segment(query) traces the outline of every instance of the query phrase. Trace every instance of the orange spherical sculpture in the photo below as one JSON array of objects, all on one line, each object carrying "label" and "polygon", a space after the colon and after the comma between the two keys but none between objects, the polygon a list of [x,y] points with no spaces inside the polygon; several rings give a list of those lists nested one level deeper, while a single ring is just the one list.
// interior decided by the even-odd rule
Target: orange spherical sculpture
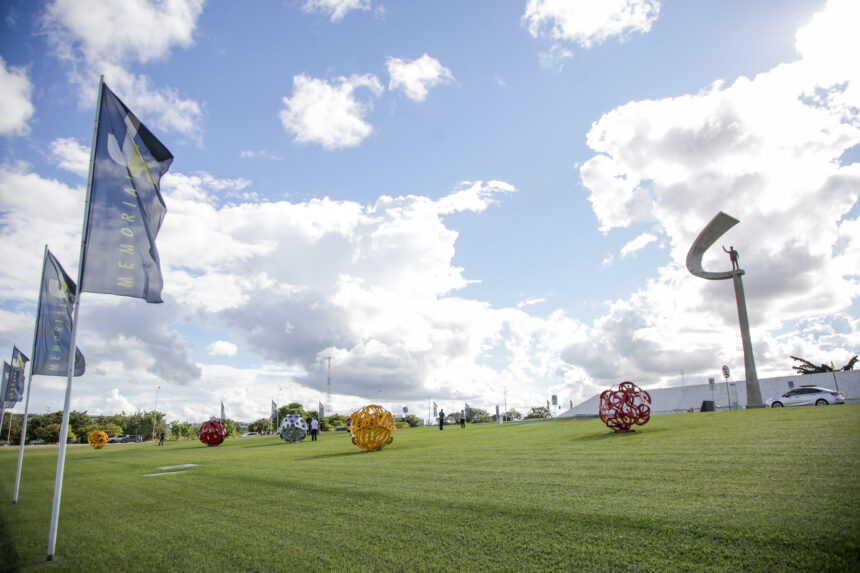
[{"label": "orange spherical sculpture", "polygon": [[226,436],[226,428],[219,422],[212,419],[201,424],[198,435],[201,442],[202,442],[208,446],[216,446],[221,444],[224,440]]},{"label": "orange spherical sculpture", "polygon": [[379,405],[368,405],[355,412],[351,416],[350,430],[352,437],[352,442],[364,451],[376,451],[393,441],[393,433],[396,429],[392,414]]},{"label": "orange spherical sculpture", "polygon": [[103,431],[96,430],[90,433],[88,437],[88,441],[91,446],[95,449],[101,449],[108,443],[108,439],[107,434]]}]

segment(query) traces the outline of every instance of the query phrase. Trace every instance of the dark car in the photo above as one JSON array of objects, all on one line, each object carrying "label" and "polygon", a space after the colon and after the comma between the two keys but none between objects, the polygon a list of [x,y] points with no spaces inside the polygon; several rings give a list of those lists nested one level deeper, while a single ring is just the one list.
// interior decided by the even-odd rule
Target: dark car
[{"label": "dark car", "polygon": [[121,441],[122,443],[126,443],[133,442],[135,443],[143,441],[141,437],[137,435],[126,435]]},{"label": "dark car", "polygon": [[769,408],[781,407],[811,405],[821,406],[833,404],[845,404],[844,395],[834,390],[820,387],[805,386],[799,388],[793,389],[779,397],[767,401]]}]

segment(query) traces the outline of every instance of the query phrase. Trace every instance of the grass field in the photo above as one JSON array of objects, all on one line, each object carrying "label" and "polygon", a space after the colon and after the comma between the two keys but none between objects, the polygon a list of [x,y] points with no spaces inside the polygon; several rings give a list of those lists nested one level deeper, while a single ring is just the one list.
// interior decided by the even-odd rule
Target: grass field
[{"label": "grass field", "polygon": [[[27,447],[18,505],[11,504],[18,449],[0,449],[0,569],[14,571],[381,571],[386,570],[457,571],[860,571],[860,405],[837,406],[656,416],[635,434],[613,435],[597,419],[540,423],[397,430],[394,442],[381,452],[359,453],[346,432],[326,433],[315,443],[286,444],[274,436],[233,438],[211,449],[195,441],[111,445],[99,452],[85,445],[69,447],[55,561],[45,564],[57,447]],[[174,475],[144,476],[178,464],[198,464]]]}]

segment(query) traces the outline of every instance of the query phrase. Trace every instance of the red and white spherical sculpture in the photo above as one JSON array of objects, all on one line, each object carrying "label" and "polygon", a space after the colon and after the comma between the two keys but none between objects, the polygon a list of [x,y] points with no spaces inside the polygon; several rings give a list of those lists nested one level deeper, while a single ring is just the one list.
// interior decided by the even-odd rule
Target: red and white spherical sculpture
[{"label": "red and white spherical sculpture", "polygon": [[625,381],[619,385],[618,391],[611,387],[600,394],[599,417],[610,428],[619,433],[636,431],[630,428],[634,425],[644,425],[650,418],[650,412],[651,398],[647,391],[643,390],[631,382]]},{"label": "red and white spherical sculpture", "polygon": [[201,426],[198,433],[200,441],[209,446],[216,446],[221,444],[224,440],[226,436],[226,428],[220,422],[213,420],[204,422]]}]

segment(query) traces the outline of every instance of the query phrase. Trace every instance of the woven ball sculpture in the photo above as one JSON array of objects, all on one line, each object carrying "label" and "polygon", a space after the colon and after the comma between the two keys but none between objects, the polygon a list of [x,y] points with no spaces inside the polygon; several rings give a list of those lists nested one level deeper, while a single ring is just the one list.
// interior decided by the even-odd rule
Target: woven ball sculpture
[{"label": "woven ball sculpture", "polygon": [[211,420],[205,422],[201,425],[198,433],[200,441],[209,446],[216,446],[221,444],[226,437],[226,428],[218,421]]},{"label": "woven ball sculpture", "polygon": [[643,390],[631,382],[625,381],[619,385],[619,389],[610,388],[601,393],[600,397],[599,414],[600,418],[606,425],[617,433],[634,432],[633,425],[643,425],[650,420],[650,412],[651,398],[647,391]]},{"label": "woven ball sculpture", "polygon": [[364,451],[376,451],[393,441],[393,433],[396,429],[392,414],[381,406],[370,404],[351,414],[350,430],[352,437],[352,442]]},{"label": "woven ball sculpture", "polygon": [[282,439],[288,443],[296,443],[302,440],[307,436],[308,426],[306,421],[302,416],[294,414],[290,414],[283,419],[279,427],[279,434]]},{"label": "woven ball sculpture", "polygon": [[107,434],[103,431],[97,430],[90,433],[88,437],[88,441],[91,446],[95,449],[101,449],[108,443],[108,439]]}]

